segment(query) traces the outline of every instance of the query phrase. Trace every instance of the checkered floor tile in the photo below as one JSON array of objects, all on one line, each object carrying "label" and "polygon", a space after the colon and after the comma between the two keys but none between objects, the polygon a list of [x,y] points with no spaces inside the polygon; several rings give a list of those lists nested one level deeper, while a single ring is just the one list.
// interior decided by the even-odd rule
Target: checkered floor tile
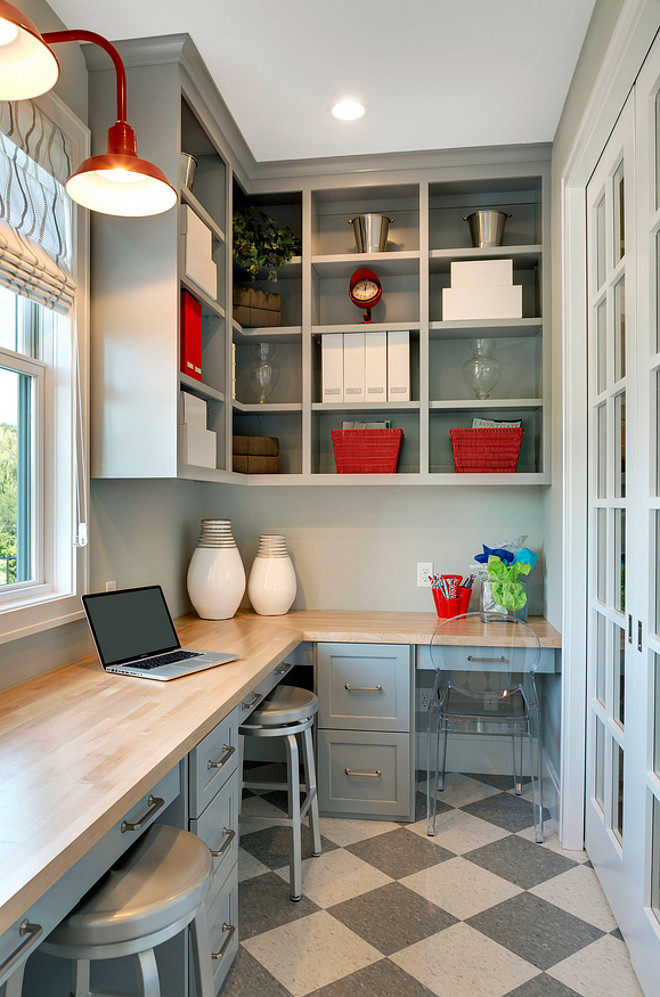
[{"label": "checkered floor tile", "polygon": [[[426,837],[423,783],[418,783],[417,820],[414,824],[324,818],[321,822],[323,853],[312,859],[308,832],[303,835],[303,899],[294,905],[288,897],[288,832],[281,828],[244,829],[239,854],[241,947],[221,997],[361,997],[434,997],[643,997],[618,928],[585,853],[564,851],[548,820],[544,845],[535,844],[530,801],[511,792],[510,780],[495,776],[450,774],[439,802],[436,837]],[[246,810],[272,814],[284,805],[280,794],[264,790],[248,797]],[[262,766],[267,778],[272,767]]]}]

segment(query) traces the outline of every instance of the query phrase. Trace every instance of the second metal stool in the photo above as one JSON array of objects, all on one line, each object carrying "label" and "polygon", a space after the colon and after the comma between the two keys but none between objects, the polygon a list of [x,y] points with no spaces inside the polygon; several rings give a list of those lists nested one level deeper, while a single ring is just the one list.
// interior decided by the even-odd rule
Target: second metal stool
[{"label": "second metal stool", "polygon": [[[306,689],[279,685],[272,691],[239,729],[239,733],[248,737],[280,737],[285,739],[287,758],[287,784],[243,782],[243,787],[251,789],[288,790],[288,816],[284,818],[241,816],[241,824],[255,824],[285,826],[289,828],[290,893],[292,901],[300,901],[302,894],[301,845],[301,823],[308,811],[312,843],[312,855],[317,858],[321,853],[321,844],[316,775],[311,728],[318,710],[318,697]],[[297,734],[302,734],[301,745],[305,776],[304,785],[300,781],[299,754]],[[305,800],[301,806],[301,788],[305,793]]]}]

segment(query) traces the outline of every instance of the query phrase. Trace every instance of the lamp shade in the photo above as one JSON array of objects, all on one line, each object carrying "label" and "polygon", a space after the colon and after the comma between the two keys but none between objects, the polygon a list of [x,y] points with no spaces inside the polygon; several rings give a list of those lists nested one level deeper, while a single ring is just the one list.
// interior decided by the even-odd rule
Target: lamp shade
[{"label": "lamp shade", "polygon": [[15,7],[4,0],[0,0],[0,100],[21,100],[39,96],[52,88],[59,77],[59,66],[54,55],[31,20]]},{"label": "lamp shade", "polygon": [[86,159],[67,181],[66,190],[71,198],[86,208],[106,214],[133,217],[140,217],[159,214],[169,209],[176,203],[178,196],[176,190],[170,185],[162,171],[153,164],[134,155],[113,153],[96,156]]}]

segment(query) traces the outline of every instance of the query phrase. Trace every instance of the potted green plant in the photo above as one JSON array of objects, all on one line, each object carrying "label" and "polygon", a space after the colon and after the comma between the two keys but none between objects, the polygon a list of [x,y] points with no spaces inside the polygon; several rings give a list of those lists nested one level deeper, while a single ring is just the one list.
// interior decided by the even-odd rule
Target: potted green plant
[{"label": "potted green plant", "polygon": [[234,211],[233,220],[233,254],[236,265],[245,272],[250,280],[255,280],[265,268],[268,280],[277,281],[277,269],[282,267],[300,252],[300,241],[287,225],[280,225],[273,218],[253,207]]}]

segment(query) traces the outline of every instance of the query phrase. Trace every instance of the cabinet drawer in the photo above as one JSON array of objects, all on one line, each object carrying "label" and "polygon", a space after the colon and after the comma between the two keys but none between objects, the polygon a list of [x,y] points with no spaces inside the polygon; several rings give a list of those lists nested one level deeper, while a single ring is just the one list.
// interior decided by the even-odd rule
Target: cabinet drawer
[{"label": "cabinet drawer", "polygon": [[240,707],[237,707],[214,728],[189,754],[189,795],[190,815],[194,818],[199,817],[230,775],[236,770],[238,761],[237,747],[238,741],[237,731]]},{"label": "cabinet drawer", "polygon": [[[524,670],[526,654],[525,648],[501,648],[490,646],[471,646],[465,647],[445,645],[441,649],[441,655],[436,654],[436,659],[442,663],[443,670],[486,671],[504,672]],[[560,673],[560,653],[552,648],[541,648],[537,671],[539,673]],[[417,648],[416,669],[421,670],[435,670],[429,645],[422,645]],[[504,656],[504,661],[498,660]]]},{"label": "cabinet drawer", "polygon": [[238,952],[238,877],[235,865],[212,901],[208,905],[208,920],[213,967],[214,991],[218,993]]},{"label": "cabinet drawer", "polygon": [[238,772],[235,770],[198,819],[190,819],[190,831],[205,842],[213,854],[212,881],[220,883],[226,872],[235,864],[238,854],[238,797],[239,785]]},{"label": "cabinet drawer", "polygon": [[354,816],[412,819],[413,777],[412,769],[411,736],[406,733],[350,732],[319,729],[317,733],[318,741],[318,777],[320,810],[325,815],[343,814]]},{"label": "cabinet drawer", "polygon": [[406,645],[355,645],[336,643],[320,643],[318,649],[319,727],[353,730],[407,731],[411,730],[411,711],[413,670],[411,664],[411,648]]},{"label": "cabinet drawer", "polygon": [[281,663],[248,694],[244,698],[236,708],[235,712],[237,713],[240,723],[244,722],[249,716],[259,705],[262,701],[292,668],[294,664],[290,661],[285,661]]}]

